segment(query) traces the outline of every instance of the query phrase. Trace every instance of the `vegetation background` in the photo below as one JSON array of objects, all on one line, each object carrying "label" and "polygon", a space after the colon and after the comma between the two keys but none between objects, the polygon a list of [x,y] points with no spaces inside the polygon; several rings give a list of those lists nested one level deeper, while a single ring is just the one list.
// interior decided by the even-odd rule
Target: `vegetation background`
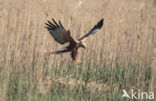
[{"label": "vegetation background", "polygon": [[[122,89],[127,89],[127,92],[133,88],[143,91],[152,91],[156,93],[156,71],[155,73],[156,65],[156,0],[67,0],[5,0],[0,2],[0,100],[3,101],[7,100],[10,101],[40,101],[47,100],[62,101],[83,100],[93,101],[97,100],[106,101],[124,101],[129,99],[122,98]],[[55,42],[48,32],[44,27],[46,21],[53,17],[56,21],[60,20],[66,29],[70,29],[72,36],[76,39],[88,32],[101,18],[104,18],[104,25],[100,31],[95,35],[90,37],[86,40],[87,48],[86,50],[80,49],[78,57],[83,63],[82,65],[78,65],[73,62],[70,57],[70,54],[54,55],[47,56],[47,53],[60,49],[62,46]]]}]

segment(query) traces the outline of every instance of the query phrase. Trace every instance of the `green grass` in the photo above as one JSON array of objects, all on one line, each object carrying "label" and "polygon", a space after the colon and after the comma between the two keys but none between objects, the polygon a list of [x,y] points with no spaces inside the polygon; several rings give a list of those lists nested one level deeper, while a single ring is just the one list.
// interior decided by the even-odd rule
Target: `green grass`
[{"label": "green grass", "polygon": [[[99,66],[101,65],[84,67],[82,66],[70,65],[66,67],[53,67],[53,65],[49,71],[48,72],[48,68],[46,64],[43,67],[43,68],[42,72],[37,74],[37,71],[35,71],[35,64],[31,67],[23,67],[25,66],[19,67],[10,67],[10,69],[7,75],[8,75],[8,80],[4,80],[4,79],[1,74],[0,80],[0,82],[2,86],[7,88],[6,90],[2,89],[5,93],[3,94],[2,92],[1,96],[4,100],[4,94],[7,101],[125,101],[126,99],[121,97],[122,95],[122,89],[126,89],[128,91],[133,88],[138,89],[144,91],[150,91],[151,86],[149,86],[153,83],[152,78],[154,76],[150,67],[145,65],[144,66],[136,64],[126,66],[118,64],[114,66],[110,65]],[[77,81],[81,81],[83,82],[79,84],[75,83],[71,84],[68,83],[69,79],[70,78],[74,79]],[[95,85],[106,85],[108,89],[102,88],[97,88],[99,87]],[[63,82],[57,82],[55,81],[59,78],[64,78]],[[97,82],[89,87],[86,85],[93,82]],[[82,83],[84,82],[85,84]]]}]

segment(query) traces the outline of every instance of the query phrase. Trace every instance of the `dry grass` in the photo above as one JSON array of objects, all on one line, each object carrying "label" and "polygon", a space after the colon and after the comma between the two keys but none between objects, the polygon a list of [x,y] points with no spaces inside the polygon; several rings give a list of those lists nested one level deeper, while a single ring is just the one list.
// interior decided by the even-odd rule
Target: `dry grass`
[{"label": "dry grass", "polygon": [[[45,54],[60,48],[61,46],[55,42],[48,33],[44,27],[44,23],[49,19],[53,17],[57,20],[61,20],[66,29],[70,29],[72,33],[72,36],[76,39],[83,35],[92,28],[93,25],[97,23],[101,18],[105,18],[104,26],[100,32],[96,35],[91,37],[86,40],[87,45],[87,49],[80,52],[79,57],[84,63],[88,63],[90,61],[102,64],[104,63],[119,62],[126,63],[130,62],[135,63],[133,62],[151,63],[154,59],[155,54],[154,52],[156,45],[156,37],[154,33],[156,32],[156,18],[155,13],[156,7],[151,0],[147,2],[146,0],[141,1],[129,0],[128,1],[122,0],[120,2],[111,0],[112,1],[103,0],[105,1],[98,0],[95,2],[91,0],[89,4],[87,0],[83,1],[79,0],[61,1],[62,0],[54,1],[43,0],[39,1],[35,0],[31,1],[22,1],[20,0],[12,1],[8,1],[0,2],[1,8],[1,13],[0,17],[1,25],[0,30],[1,28],[0,41],[1,39],[0,48],[0,63],[2,67],[9,67],[6,65],[13,64],[17,65],[22,64],[30,65],[34,62],[39,65],[43,65],[43,64],[46,59],[49,61],[49,64],[58,64],[61,62],[70,63],[71,59],[67,57],[59,58],[63,56],[54,56],[46,57]],[[72,2],[69,5],[68,2]]]},{"label": "dry grass", "polygon": [[103,91],[107,91],[109,88],[110,87],[106,84],[102,84],[94,82],[96,81],[92,82],[86,82],[82,80],[77,80],[73,78],[69,77],[62,77],[64,78],[60,77],[62,78],[56,78],[52,80],[48,79],[44,80],[46,81],[41,82],[41,85],[44,85],[50,87],[54,85],[66,85],[70,86],[70,88],[74,89],[76,87],[80,86],[84,86],[89,90],[94,90]]},{"label": "dry grass", "polygon": [[[38,80],[44,78],[42,73],[46,71],[50,74],[49,72],[53,65],[57,67],[61,65],[67,66],[72,63],[70,56],[70,54],[56,55],[47,56],[47,53],[61,48],[62,46],[58,44],[53,40],[48,32],[44,27],[45,22],[53,17],[57,20],[61,20],[66,29],[70,29],[72,36],[76,39],[83,35],[91,29],[101,18],[105,19],[103,28],[95,35],[90,37],[86,40],[87,46],[87,50],[80,49],[78,57],[83,63],[83,67],[87,66],[91,63],[92,65],[115,64],[117,63],[126,65],[131,64],[136,64],[149,65],[155,68],[156,64],[156,7],[155,0],[95,0],[74,0],[39,0],[7,0],[3,1],[0,1],[0,67],[0,77],[4,80],[4,84],[2,88],[5,92],[7,89],[7,81],[9,81],[9,75],[10,67],[13,67],[13,70],[15,73],[20,72],[22,67],[29,67],[25,71],[26,76],[30,74],[30,67],[34,66],[35,76],[34,78]],[[5,98],[5,93],[2,94],[3,98]],[[46,65],[47,68],[42,68]]]}]

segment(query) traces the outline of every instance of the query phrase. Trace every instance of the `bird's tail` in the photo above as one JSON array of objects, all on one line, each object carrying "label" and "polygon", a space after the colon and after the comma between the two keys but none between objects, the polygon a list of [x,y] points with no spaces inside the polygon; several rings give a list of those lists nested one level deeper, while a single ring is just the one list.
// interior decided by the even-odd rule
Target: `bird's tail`
[{"label": "bird's tail", "polygon": [[49,53],[49,55],[52,54],[60,54],[65,53],[71,51],[67,49],[62,49],[60,50],[59,50]]}]

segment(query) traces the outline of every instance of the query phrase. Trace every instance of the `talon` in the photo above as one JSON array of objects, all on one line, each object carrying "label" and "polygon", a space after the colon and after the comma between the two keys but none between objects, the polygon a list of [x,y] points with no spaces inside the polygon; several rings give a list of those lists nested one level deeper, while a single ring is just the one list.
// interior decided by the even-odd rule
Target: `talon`
[{"label": "talon", "polygon": [[83,63],[80,61],[77,62],[79,66],[80,65]]}]

